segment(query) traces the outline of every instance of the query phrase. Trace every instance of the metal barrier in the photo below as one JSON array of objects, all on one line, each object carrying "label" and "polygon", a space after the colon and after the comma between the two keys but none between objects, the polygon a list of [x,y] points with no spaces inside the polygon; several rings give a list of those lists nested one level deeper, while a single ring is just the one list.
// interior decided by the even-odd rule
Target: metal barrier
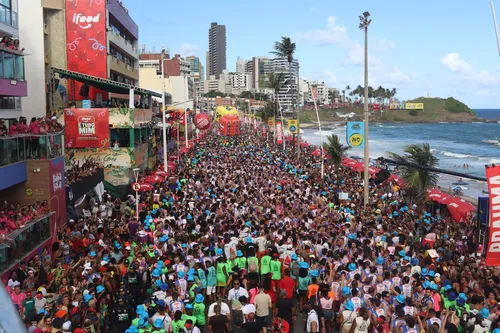
[{"label": "metal barrier", "polygon": [[63,139],[62,135],[63,131],[42,135],[28,134],[21,134],[13,136],[0,137],[0,167],[32,159],[51,159],[63,156]]},{"label": "metal barrier", "polygon": [[45,242],[50,239],[51,235],[50,230],[50,216],[54,214],[54,212],[50,212],[44,216],[26,223],[25,227],[13,231],[0,240],[0,273],[8,269],[23,260],[24,256],[28,254]]}]

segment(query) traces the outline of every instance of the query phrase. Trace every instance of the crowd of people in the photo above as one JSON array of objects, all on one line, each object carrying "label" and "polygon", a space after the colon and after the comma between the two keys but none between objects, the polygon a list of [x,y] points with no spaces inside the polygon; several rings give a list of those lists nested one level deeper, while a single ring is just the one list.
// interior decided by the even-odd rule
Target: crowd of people
[{"label": "crowd of people", "polygon": [[[285,151],[247,127],[239,138],[225,138],[210,132],[187,154],[180,159],[176,172],[151,190],[139,192],[140,207],[139,218],[135,218],[135,200],[133,195],[123,202],[104,195],[103,209],[70,221],[66,229],[58,235],[59,242],[13,272],[7,284],[12,300],[31,333],[45,332],[209,333],[308,332],[378,333],[498,332],[500,288],[499,271],[485,265],[483,250],[476,238],[476,223],[473,217],[462,223],[453,222],[445,211],[425,209],[405,200],[404,191],[394,191],[390,184],[371,182],[369,202],[363,207],[362,178],[356,171],[326,163],[323,180],[317,159],[305,154],[298,160],[290,149]],[[348,198],[339,199],[339,193],[348,193]]]},{"label": "crowd of people", "polygon": [[5,235],[14,230],[24,227],[28,222],[46,215],[49,211],[48,201],[39,201],[32,205],[10,204],[6,202],[1,206],[0,213],[0,244],[5,240]]},{"label": "crowd of people", "polygon": [[72,166],[66,167],[65,174],[65,184],[68,186],[80,180],[97,172],[98,169],[104,167],[104,165],[93,158],[86,159],[81,165],[79,161],[73,162]]},{"label": "crowd of people", "polygon": [[19,51],[20,53],[24,52],[24,48],[20,49],[19,43],[19,39],[14,39],[10,37],[6,36],[4,36],[0,42],[0,48],[8,49],[10,50]]}]

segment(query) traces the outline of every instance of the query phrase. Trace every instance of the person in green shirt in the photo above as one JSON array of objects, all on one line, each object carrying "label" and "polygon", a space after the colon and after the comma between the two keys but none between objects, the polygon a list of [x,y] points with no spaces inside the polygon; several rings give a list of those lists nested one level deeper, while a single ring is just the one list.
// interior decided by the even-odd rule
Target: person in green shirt
[{"label": "person in green shirt", "polygon": [[186,320],[182,319],[183,315],[182,312],[178,310],[174,314],[174,319],[172,322],[172,332],[179,332],[179,328],[182,328],[182,330],[184,329],[185,321]]},{"label": "person in green shirt", "polygon": [[185,323],[190,318],[195,326],[197,322],[197,318],[193,315],[193,304],[189,303],[188,302],[185,306],[185,312],[187,313],[182,314],[181,320],[182,319]]},{"label": "person in green shirt", "polygon": [[187,278],[188,284],[188,292],[190,300],[194,299],[195,295],[195,289],[199,288],[199,287],[195,281],[194,276],[188,276],[188,280]]},{"label": "person in green shirt", "polygon": [[272,280],[281,280],[281,263],[279,260],[279,256],[276,252],[274,255],[273,253],[273,259],[270,264],[270,267],[272,275]]},{"label": "person in green shirt", "polygon": [[153,324],[154,330],[153,329],[152,333],[165,333],[165,330],[163,328],[163,320],[161,318],[157,318],[154,322]]},{"label": "person in green shirt", "polygon": [[228,276],[227,265],[224,261],[223,257],[218,257],[216,263],[216,277],[217,281],[218,291],[222,296],[224,298],[226,294],[226,288]]},{"label": "person in green shirt", "polygon": [[266,253],[261,259],[261,265],[260,274],[263,276],[268,274],[271,270],[270,265],[271,261],[271,257],[267,251]]},{"label": "person in green shirt", "polygon": [[206,307],[204,303],[204,298],[202,294],[197,294],[195,298],[195,302],[193,306],[193,315],[196,319],[196,326],[201,330],[199,331],[204,332],[204,326],[206,323],[206,318],[205,313]]},{"label": "person in green shirt", "polygon": [[246,267],[247,259],[243,256],[243,252],[240,250],[238,250],[237,253],[236,263],[239,268],[242,269],[246,269]]},{"label": "person in green shirt", "polygon": [[28,291],[27,293],[26,291],[26,298],[23,302],[22,306],[24,313],[24,317],[30,320],[30,321],[34,318],[35,312],[35,307],[34,309],[35,301],[33,297],[32,298],[32,293]]}]

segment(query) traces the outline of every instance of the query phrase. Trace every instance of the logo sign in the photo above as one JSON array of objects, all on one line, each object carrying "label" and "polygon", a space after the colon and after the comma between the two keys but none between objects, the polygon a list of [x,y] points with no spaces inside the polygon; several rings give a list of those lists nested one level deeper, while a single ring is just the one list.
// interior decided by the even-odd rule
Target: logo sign
[{"label": "logo sign", "polygon": [[133,190],[137,192],[138,191],[140,190],[141,186],[139,183],[133,183],[132,186]]},{"label": "logo sign", "polygon": [[297,134],[298,132],[298,121],[295,119],[290,119],[292,120],[288,120],[288,130],[293,134]]},{"label": "logo sign", "polygon": [[268,121],[268,125],[270,128],[274,128],[274,118],[269,118]]},{"label": "logo sign", "polygon": [[109,147],[110,138],[109,121],[109,113],[108,109],[77,109],[73,108],[64,110],[64,119],[66,127],[65,144],[67,148],[96,148]]},{"label": "logo sign", "polygon": [[406,103],[405,106],[406,110],[423,110],[424,108],[424,103]]},{"label": "logo sign", "polygon": [[25,194],[28,196],[32,196],[33,194],[33,189],[31,188],[26,188],[25,190]]},{"label": "logo sign", "polygon": [[346,135],[346,140],[349,146],[353,148],[363,148],[364,146],[364,122],[347,122]]},{"label": "logo sign", "polygon": [[[84,1],[66,0],[66,32],[67,66],[68,70],[102,78],[107,78],[108,73],[107,60],[106,17],[106,0],[88,0]],[[71,80],[72,82],[68,84],[68,99],[81,101],[85,99],[96,100],[97,93],[102,95],[98,98],[107,99],[107,93],[90,86],[88,93],[88,98],[80,95],[82,83]]]},{"label": "logo sign", "polygon": [[77,25],[82,29],[87,29],[91,28],[93,23],[99,23],[101,13],[98,14],[94,16],[91,15],[89,16],[82,15],[82,13],[74,13],[72,22]]},{"label": "logo sign", "polygon": [[60,172],[53,173],[53,177],[52,175],[53,181],[53,191],[55,192],[60,189],[62,189],[62,174],[61,172]]},{"label": "logo sign", "polygon": [[489,266],[500,266],[500,165],[497,166],[486,168],[486,176],[488,184],[488,191],[490,203],[489,212],[489,232],[488,245],[486,253],[486,264]]}]

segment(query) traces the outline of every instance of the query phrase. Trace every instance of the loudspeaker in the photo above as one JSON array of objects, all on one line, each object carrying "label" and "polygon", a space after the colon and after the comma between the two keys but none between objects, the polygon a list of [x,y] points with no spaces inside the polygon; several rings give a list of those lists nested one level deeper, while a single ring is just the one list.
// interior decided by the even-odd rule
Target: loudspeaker
[{"label": "loudspeaker", "polygon": [[88,85],[84,84],[83,84],[80,89],[79,95],[83,97],[87,97],[89,93],[89,89],[90,89]]}]

